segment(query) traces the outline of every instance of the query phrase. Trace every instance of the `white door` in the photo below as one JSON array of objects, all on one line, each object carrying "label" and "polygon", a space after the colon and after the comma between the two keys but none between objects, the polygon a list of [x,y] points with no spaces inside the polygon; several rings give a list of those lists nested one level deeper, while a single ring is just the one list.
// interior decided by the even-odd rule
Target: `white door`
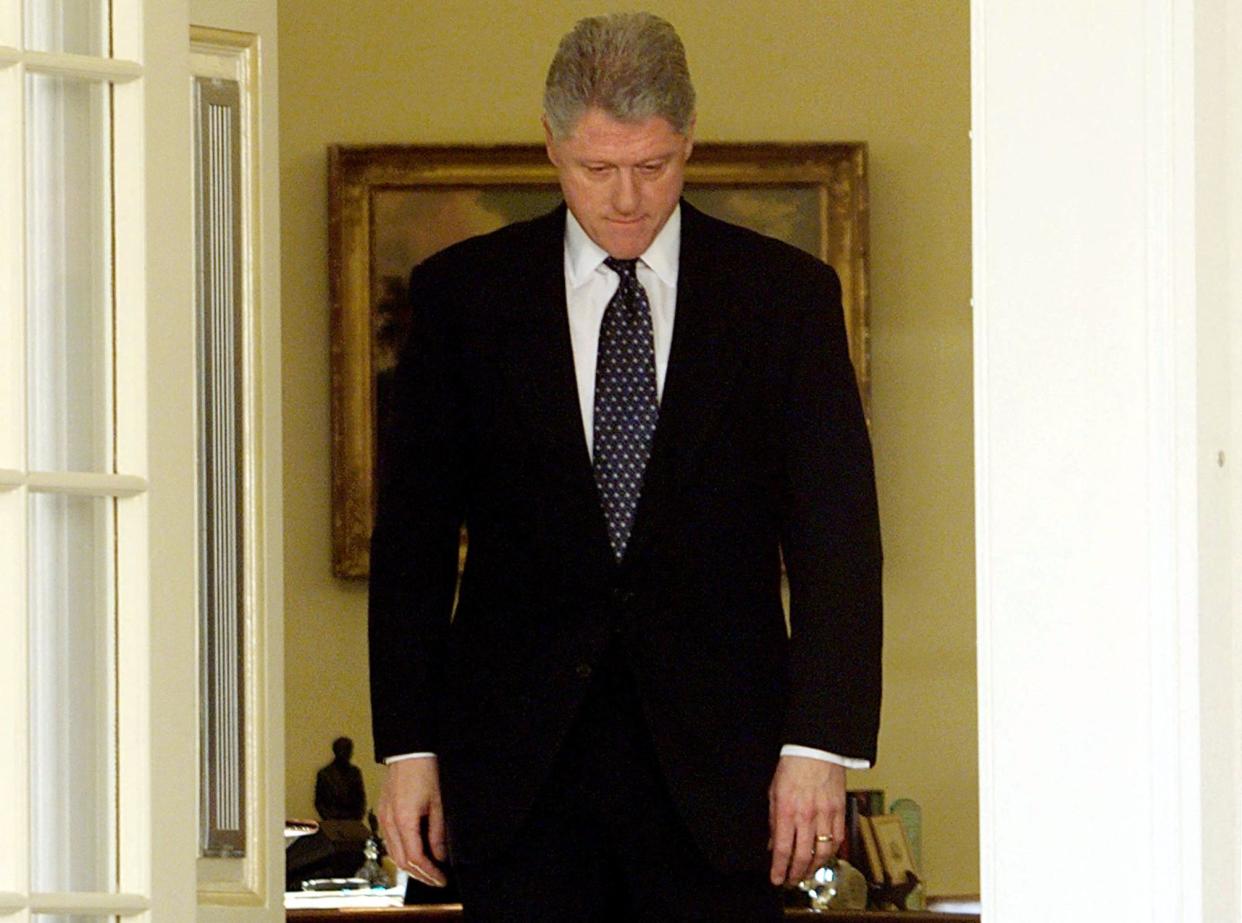
[{"label": "white door", "polygon": [[983,918],[1016,923],[1039,920],[1242,921],[1242,572],[1242,484],[1238,418],[1242,379],[1242,7],[1234,0],[1109,0],[1054,4],[1008,0],[972,0],[975,411],[981,831]]},{"label": "white door", "polygon": [[[0,834],[0,915],[17,923],[189,920],[199,901],[200,810],[197,514],[199,414],[196,410],[195,244],[188,4],[168,0],[0,0],[0,460],[0,625],[7,643],[0,650],[0,725],[11,729],[0,749],[0,785],[6,793]],[[252,605],[241,681],[251,690],[243,766],[250,784],[248,864],[233,899],[248,900],[256,915],[279,920],[279,828],[266,815],[280,812],[268,780],[279,779],[280,727],[264,713],[280,714],[279,673],[269,663],[279,652],[279,599],[268,586],[279,573],[279,547],[263,548],[272,497],[279,498],[279,452],[256,460],[247,541],[261,544],[248,591],[260,598]],[[246,347],[267,374],[266,317]],[[278,411],[259,386],[249,392],[251,420]],[[271,249],[275,209],[255,231]],[[261,447],[279,434],[278,418],[259,434]]]}]

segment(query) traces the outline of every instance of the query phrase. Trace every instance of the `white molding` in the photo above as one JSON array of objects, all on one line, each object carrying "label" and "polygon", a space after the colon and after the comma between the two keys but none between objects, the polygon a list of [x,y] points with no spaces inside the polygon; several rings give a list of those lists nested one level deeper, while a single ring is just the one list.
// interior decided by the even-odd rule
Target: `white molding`
[{"label": "white molding", "polygon": [[194,22],[211,24],[191,28],[191,69],[197,75],[238,81],[242,90],[243,299],[243,371],[245,460],[244,480],[246,656],[247,854],[243,860],[200,859],[198,863],[199,921],[262,919],[280,907],[284,881],[281,863],[284,818],[282,620],[283,605],[281,483],[278,141],[277,133],[276,26],[274,3],[231,3],[226,0],[196,0],[191,11]]},{"label": "white molding", "polygon": [[239,211],[241,299],[240,309],[241,349],[235,360],[240,367],[235,384],[241,393],[242,407],[238,436],[242,441],[243,470],[237,475],[242,500],[243,578],[243,638],[244,766],[245,856],[240,858],[200,858],[197,864],[199,903],[235,906],[254,906],[263,904],[264,835],[265,771],[261,748],[263,720],[262,650],[258,642],[264,617],[263,597],[257,591],[264,564],[254,553],[263,525],[261,514],[265,497],[256,493],[258,483],[254,472],[263,460],[262,421],[254,413],[260,401],[253,372],[260,343],[255,337],[257,296],[254,246],[258,236],[253,203],[257,193],[257,64],[258,35],[192,25],[190,32],[190,66],[192,75],[237,83],[239,91],[238,127],[240,154]]},{"label": "white molding", "polygon": [[74,54],[28,51],[21,54],[20,58],[25,64],[28,71],[74,78],[122,83],[142,78],[144,71],[142,65],[132,61]]},{"label": "white molding", "polygon": [[[1226,244],[1227,264],[1225,287],[1228,303],[1236,307],[1226,314],[1227,355],[1230,369],[1229,422],[1223,435],[1227,448],[1219,466],[1226,478],[1232,557],[1242,553],[1242,440],[1242,311],[1235,309],[1242,301],[1242,157],[1238,156],[1242,149],[1242,60],[1235,54],[1228,58],[1225,91],[1226,120],[1225,143],[1228,157],[1226,171],[1228,227]],[[1231,560],[1231,582],[1227,591],[1230,603],[1229,619],[1232,634],[1229,657],[1232,680],[1226,693],[1233,701],[1233,721],[1222,730],[1225,738],[1233,743],[1228,752],[1232,762],[1232,779],[1224,782],[1232,799],[1233,821],[1229,828],[1232,856],[1221,863],[1233,872],[1234,917],[1242,921],[1242,570]],[[1226,48],[1236,49],[1242,41],[1242,12],[1233,0],[1224,0],[1227,21],[1223,40]]]},{"label": "white molding", "polygon": [[[188,152],[189,127],[178,122],[188,114],[178,98],[170,105],[168,87],[185,14],[173,4],[143,4],[134,0],[111,0],[113,53],[126,58],[158,62],[142,79],[113,84],[113,124],[126,127],[113,133],[113,181],[114,425],[115,467],[132,481],[148,484],[152,446],[183,438],[180,413],[161,405],[154,408],[147,382],[152,370],[149,329],[163,326],[162,335],[175,342],[188,322],[168,286],[167,261],[176,259],[177,223],[187,209],[172,193],[181,177],[179,164],[148,155],[148,138],[182,139]],[[117,541],[126,552],[117,559],[117,744],[128,768],[117,776],[119,888],[150,896],[155,919],[184,917],[184,868],[175,851],[184,844],[161,818],[177,816],[196,784],[179,776],[193,774],[193,763],[167,757],[180,748],[159,728],[194,724],[194,694],[183,690],[184,681],[170,683],[168,674],[184,676],[192,659],[186,643],[164,620],[182,617],[176,606],[156,597],[152,586],[184,586],[175,553],[161,557],[157,549],[176,548],[181,526],[174,515],[163,521],[151,512],[160,502],[173,507],[181,486],[175,476],[163,478],[155,499],[149,489],[115,505]],[[170,393],[177,394],[175,376],[161,368]],[[149,203],[169,199],[162,208]]]},{"label": "white molding", "polygon": [[153,920],[193,920],[198,796],[196,646],[194,593],[195,553],[193,246],[191,128],[188,56],[188,3],[183,0],[140,3],[139,59],[148,67],[134,100],[142,114],[142,130],[130,138],[141,153],[133,185],[143,191],[132,226],[136,240],[146,240],[139,260],[130,266],[138,285],[127,297],[136,322],[142,324],[142,368],[133,370],[145,380],[131,382],[144,396],[133,425],[148,428],[144,457],[117,461],[124,471],[140,471],[149,478],[153,489],[125,506],[142,503],[142,521],[134,521],[134,541],[146,533],[145,561],[134,561],[129,573],[138,641],[127,650],[136,677],[130,693],[137,698],[147,689],[146,711],[130,729],[143,770],[133,782],[135,792],[145,783],[148,792],[121,821],[141,834],[136,844],[122,843],[122,887],[150,894]]},{"label": "white molding", "polygon": [[976,651],[977,723],[980,740],[978,759],[981,911],[984,919],[996,919],[995,895],[998,885],[995,844],[995,765],[992,748],[984,742],[997,739],[993,724],[991,624],[993,615],[990,570],[984,563],[990,556],[990,488],[992,477],[987,440],[978,434],[986,432],[990,411],[986,317],[987,295],[987,215],[982,191],[986,174],[987,110],[985,104],[987,84],[986,0],[971,0],[971,111],[972,229],[972,307],[974,429],[976,586]]},{"label": "white molding", "polygon": [[[141,130],[116,131],[112,137],[115,153],[112,173],[115,198],[112,214],[115,245],[113,259],[115,414],[116,471],[145,477],[149,464],[149,430],[147,380],[147,315],[150,307],[146,299],[148,256],[162,241],[148,247],[145,209],[147,176],[145,137]],[[140,81],[115,86],[112,95],[113,118],[116,125],[139,126],[151,117],[145,110],[149,89]],[[114,18],[119,12],[114,4]]]},{"label": "white molding", "polygon": [[[161,872],[160,857],[152,855],[152,833],[159,820],[151,816],[152,799],[157,785],[171,783],[152,768],[152,701],[170,696],[168,690],[153,690],[151,662],[160,656],[152,644],[151,567],[151,536],[150,495],[146,492],[116,504],[115,517],[117,540],[128,552],[118,557],[116,568],[117,589],[117,746],[128,768],[117,776],[117,797],[120,809],[117,820],[117,849],[121,889],[141,893],[151,893],[153,874]],[[180,779],[177,785],[189,784]],[[187,725],[193,714],[187,714]]]},{"label": "white molding", "polygon": [[1202,817],[1201,864],[1202,915],[1205,920],[1242,921],[1242,724],[1242,662],[1236,656],[1242,636],[1238,523],[1242,523],[1237,462],[1242,455],[1237,449],[1239,386],[1242,382],[1242,312],[1237,311],[1242,284],[1242,71],[1236,52],[1242,18],[1236,0],[1195,0],[1195,93],[1190,130],[1195,131],[1194,184],[1197,192],[1195,221],[1198,319],[1200,532],[1200,585],[1201,755],[1200,764]]},{"label": "white molding", "polygon": [[32,472],[25,476],[25,484],[32,492],[51,492],[82,496],[119,497],[131,497],[144,492],[148,489],[147,481],[143,478],[131,475],[106,474],[83,472]]},{"label": "white molding", "polygon": [[112,57],[118,59],[145,62],[149,60],[147,50],[144,44],[144,26],[148,25],[144,20],[145,6],[149,5],[150,0],[110,0],[110,12],[112,23]]},{"label": "white molding", "polygon": [[1151,839],[1147,845],[1150,867],[1164,872],[1151,888],[1150,915],[1152,922],[1201,918],[1198,666],[1198,441],[1195,253],[1195,114],[1194,2],[1147,0],[1144,6],[1146,41],[1144,51],[1145,126],[1144,159],[1147,223],[1145,235],[1147,355],[1149,560],[1148,567],[1151,742],[1150,789]]},{"label": "white molding", "polygon": [[60,914],[109,913],[128,915],[140,913],[150,908],[150,901],[142,895],[118,893],[83,892],[79,893],[55,893],[33,894],[28,897],[28,905],[32,913]]}]

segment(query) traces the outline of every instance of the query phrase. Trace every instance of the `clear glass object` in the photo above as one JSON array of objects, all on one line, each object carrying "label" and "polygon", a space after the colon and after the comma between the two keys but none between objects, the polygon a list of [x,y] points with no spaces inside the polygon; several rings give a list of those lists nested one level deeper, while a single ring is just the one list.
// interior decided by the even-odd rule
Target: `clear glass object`
[{"label": "clear glass object", "polygon": [[34,892],[115,891],[113,844],[115,833],[115,755],[113,603],[113,499],[36,493],[29,498],[29,668],[31,888]]},{"label": "clear glass object", "polygon": [[109,86],[97,81],[28,73],[26,78],[27,128],[26,138],[27,368],[29,467],[33,470],[111,472],[111,345],[112,327],[110,269],[110,139]]},{"label": "clear glass object", "polygon": [[817,869],[809,876],[798,883],[798,887],[807,894],[810,907],[818,913],[830,909],[838,894],[836,866],[835,862],[827,866]]},{"label": "clear glass object", "polygon": [[830,863],[818,869],[797,885],[807,894],[810,907],[817,912],[829,910],[863,910],[868,903],[868,891],[865,876],[846,861],[834,858]]},{"label": "clear glass object", "polygon": [[28,50],[56,53],[65,53],[94,56],[110,56],[109,28],[110,8],[109,0],[24,0],[24,42]]}]

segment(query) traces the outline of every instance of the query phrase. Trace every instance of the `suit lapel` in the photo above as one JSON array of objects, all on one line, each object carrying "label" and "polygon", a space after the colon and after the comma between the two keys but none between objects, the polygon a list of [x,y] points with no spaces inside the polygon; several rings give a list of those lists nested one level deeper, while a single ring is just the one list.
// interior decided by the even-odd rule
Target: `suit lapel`
[{"label": "suit lapel", "polygon": [[648,539],[652,520],[672,503],[683,477],[692,470],[704,437],[712,429],[730,393],[737,370],[737,302],[729,290],[727,270],[714,243],[716,235],[710,219],[682,201],[682,230],[674,330],[658,423],[631,542],[631,550]]},{"label": "suit lapel", "polygon": [[516,283],[521,291],[512,304],[512,334],[507,340],[514,387],[532,425],[532,435],[546,447],[543,453],[554,483],[561,486],[568,508],[580,510],[588,538],[611,558],[603,515],[599,508],[597,493],[582,422],[568,318],[564,269],[564,240],[565,208],[562,204],[556,211],[534,222],[530,251],[520,257],[524,276]]},{"label": "suit lapel", "polygon": [[516,378],[514,384],[537,427],[549,438],[558,458],[575,467],[589,464],[582,427],[567,314],[563,257],[564,207],[537,221],[531,253],[524,258],[524,277],[514,281],[515,293],[512,305],[513,334],[508,343]]}]

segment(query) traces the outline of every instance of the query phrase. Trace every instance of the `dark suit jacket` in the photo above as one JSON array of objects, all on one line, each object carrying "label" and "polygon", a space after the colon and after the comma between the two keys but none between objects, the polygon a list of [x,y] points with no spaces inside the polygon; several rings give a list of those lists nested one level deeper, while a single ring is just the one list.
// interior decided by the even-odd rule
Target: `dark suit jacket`
[{"label": "dark suit jacket", "polygon": [[[675,328],[654,444],[627,556],[615,564],[597,497],[576,392],[563,276],[564,209],[448,248],[417,267],[410,282],[416,321],[395,382],[398,423],[383,435],[381,482],[371,556],[370,639],[374,731],[378,757],[414,751],[437,752],[454,861],[484,861],[506,844],[527,812],[582,698],[592,666],[610,643],[621,643],[644,702],[650,729],[672,796],[703,850],[721,869],[766,868],[767,790],[783,742],[874,759],[879,710],[881,629],[880,544],[869,441],[847,352],[838,278],[826,265],[782,243],[708,217],[684,203]],[[782,548],[791,587],[792,642],[787,636],[780,597]],[[460,522],[468,525],[469,549],[453,618]]]}]

